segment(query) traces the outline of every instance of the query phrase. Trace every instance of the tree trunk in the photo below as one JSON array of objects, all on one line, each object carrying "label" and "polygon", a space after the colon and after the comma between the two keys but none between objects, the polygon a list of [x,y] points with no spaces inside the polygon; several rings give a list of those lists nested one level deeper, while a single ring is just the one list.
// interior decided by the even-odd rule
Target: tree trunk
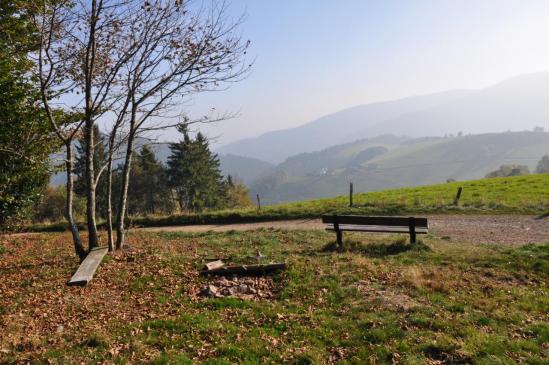
[{"label": "tree trunk", "polygon": [[180,192],[178,192],[178,202],[180,209],[180,213],[184,212],[185,205],[184,200],[183,194]]},{"label": "tree trunk", "polygon": [[90,21],[89,27],[90,31],[86,50],[84,67],[85,79],[85,123],[86,157],[87,203],[87,221],[89,241],[89,250],[99,246],[99,240],[96,221],[96,190],[94,164],[94,153],[95,149],[94,140],[94,119],[93,90],[93,80],[96,56],[96,27],[99,14],[97,0],[92,0],[91,4]]},{"label": "tree trunk", "polygon": [[74,187],[72,174],[73,168],[73,158],[71,142],[70,140],[66,142],[66,163],[65,161],[66,168],[67,178],[66,187],[66,199],[65,216],[69,225],[69,228],[72,234],[75,251],[76,255],[80,258],[81,262],[85,258],[86,252],[84,247],[79,233],[78,228],[73,216],[73,203]]},{"label": "tree trunk", "polygon": [[94,159],[94,152],[95,148],[94,143],[94,138],[93,123],[90,118],[86,122],[85,134],[86,142],[86,169],[87,191],[87,223],[89,238],[89,250],[99,246],[99,239],[96,221],[96,187],[95,182]]},{"label": "tree trunk", "polygon": [[149,191],[150,209],[152,214],[154,215],[155,213],[154,193],[154,192],[149,186]]},{"label": "tree trunk", "polygon": [[118,250],[123,248],[124,242],[124,228],[125,230],[124,223],[127,206],[127,200],[129,181],[130,175],[131,163],[133,152],[134,135],[132,131],[130,131],[130,135],[128,139],[127,146],[126,155],[124,164],[123,168],[121,189],[117,215],[117,232],[116,249]]},{"label": "tree trunk", "polygon": [[107,218],[108,240],[108,250],[111,252],[114,248],[113,232],[112,219],[112,146],[112,142],[109,146],[109,153],[107,171]]}]

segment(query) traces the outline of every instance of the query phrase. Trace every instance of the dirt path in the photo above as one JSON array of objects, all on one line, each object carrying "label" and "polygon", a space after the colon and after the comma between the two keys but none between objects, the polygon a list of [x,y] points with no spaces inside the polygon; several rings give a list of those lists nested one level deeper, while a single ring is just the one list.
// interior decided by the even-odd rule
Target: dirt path
[{"label": "dirt path", "polygon": [[[439,237],[443,237],[452,241],[458,241],[476,243],[494,243],[510,245],[519,245],[533,243],[549,242],[549,218],[539,219],[533,216],[514,215],[428,215],[431,233]],[[296,220],[235,224],[156,227],[140,228],[138,230],[153,231],[165,231],[200,232],[213,231],[220,232],[232,230],[252,230],[260,228],[291,229],[324,229],[324,226],[319,219],[307,219],[303,220]]]}]

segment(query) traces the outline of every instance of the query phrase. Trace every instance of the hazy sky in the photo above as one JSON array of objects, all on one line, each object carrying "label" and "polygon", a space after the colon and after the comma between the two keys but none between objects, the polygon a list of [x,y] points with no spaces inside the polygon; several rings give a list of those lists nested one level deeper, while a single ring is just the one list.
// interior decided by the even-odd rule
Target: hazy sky
[{"label": "hazy sky", "polygon": [[213,107],[221,111],[241,111],[239,118],[202,129],[210,136],[218,137],[217,144],[221,145],[246,137],[255,136],[267,131],[301,125],[323,115],[360,104],[458,88],[481,88],[518,74],[549,70],[549,0],[373,0],[232,0],[232,11],[235,16],[244,12],[248,15],[242,29],[242,35],[252,41],[251,55],[256,58],[252,73],[247,79],[225,91],[203,95],[187,106],[190,115],[200,115]]}]

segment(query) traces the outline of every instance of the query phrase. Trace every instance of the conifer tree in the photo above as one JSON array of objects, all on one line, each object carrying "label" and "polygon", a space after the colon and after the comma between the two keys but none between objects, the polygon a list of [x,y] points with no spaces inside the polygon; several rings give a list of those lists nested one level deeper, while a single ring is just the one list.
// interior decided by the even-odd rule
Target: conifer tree
[{"label": "conifer tree", "polygon": [[158,161],[151,147],[144,145],[137,155],[135,166],[132,170],[128,196],[129,198],[129,211],[133,214],[146,214],[169,213],[173,210],[171,195],[167,182],[167,175],[166,170],[162,164]]},{"label": "conifer tree", "polygon": [[183,135],[183,139],[176,143],[170,145],[171,154],[168,160],[168,171],[170,186],[175,190],[179,206],[182,211],[188,210],[195,211],[199,211],[206,208],[216,208],[224,205],[226,197],[226,191],[219,165],[219,160],[216,154],[212,153],[209,148],[209,143],[206,137],[199,132],[194,139],[190,137],[187,124],[180,124],[177,129]]}]

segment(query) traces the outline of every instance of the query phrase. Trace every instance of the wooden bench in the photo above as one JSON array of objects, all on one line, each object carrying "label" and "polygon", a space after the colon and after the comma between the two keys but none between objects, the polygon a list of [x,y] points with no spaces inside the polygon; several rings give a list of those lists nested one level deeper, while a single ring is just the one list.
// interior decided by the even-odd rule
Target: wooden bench
[{"label": "wooden bench", "polygon": [[329,226],[325,230],[335,231],[338,245],[342,248],[343,231],[370,232],[397,233],[409,233],[411,243],[416,243],[416,234],[428,234],[428,223],[427,218],[405,217],[380,217],[352,215],[323,215],[321,221]]},{"label": "wooden bench", "polygon": [[98,247],[91,250],[86,257],[82,262],[79,267],[75,273],[71,278],[68,283],[68,285],[73,285],[84,286],[88,284],[92,279],[96,270],[104,257],[108,251],[108,247]]}]

